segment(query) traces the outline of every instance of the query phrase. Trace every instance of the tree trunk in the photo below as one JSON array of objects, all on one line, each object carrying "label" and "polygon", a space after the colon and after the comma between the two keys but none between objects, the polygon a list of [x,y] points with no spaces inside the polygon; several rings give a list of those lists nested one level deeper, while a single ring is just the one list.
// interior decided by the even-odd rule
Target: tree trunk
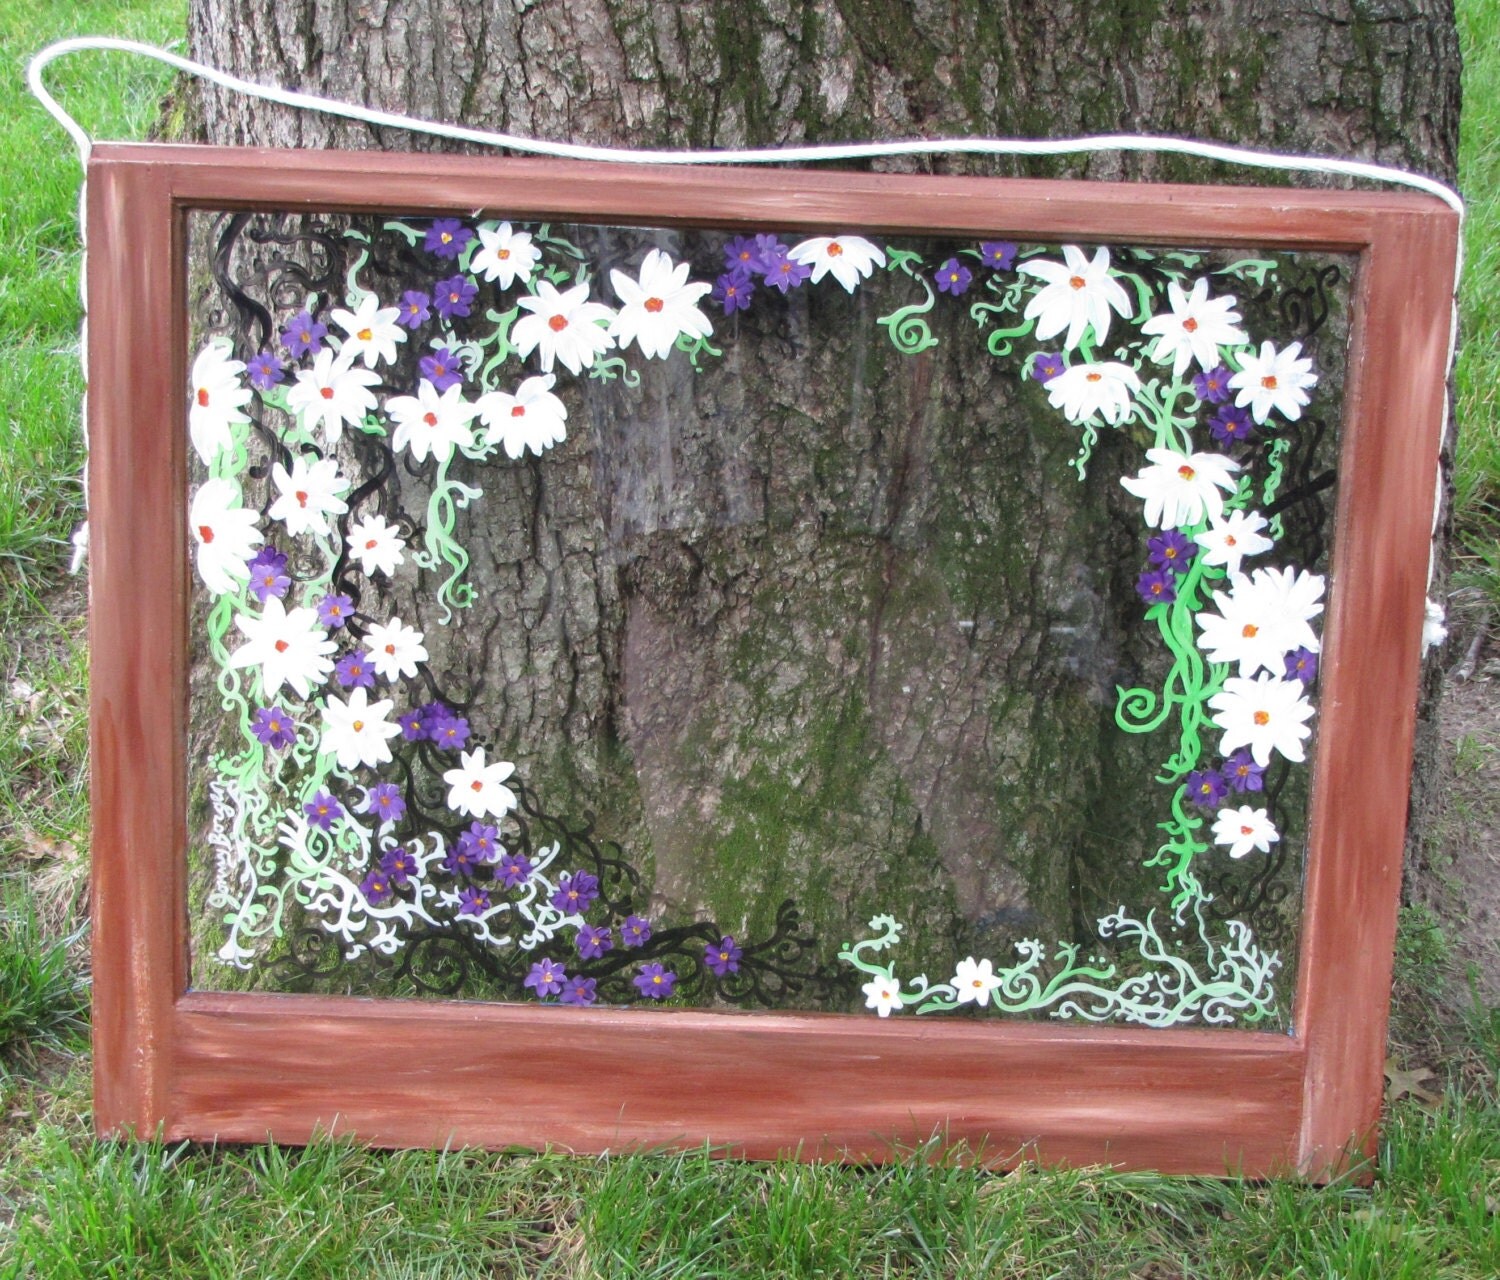
[{"label": "tree trunk", "polygon": [[[588,811],[646,879],[637,907],[664,921],[706,917],[739,938],[774,934],[784,900],[797,902],[819,967],[890,900],[923,942],[913,969],[1037,936],[1097,945],[1097,915],[1152,890],[1161,876],[1119,850],[1153,850],[1160,805],[1129,795],[1160,763],[1160,749],[1136,738],[1108,753],[1117,686],[1158,675],[1126,625],[1137,564],[1129,556],[1081,564],[1073,547],[1102,544],[1125,515],[1118,479],[1138,465],[1106,438],[1081,485],[1070,464],[1076,443],[1032,431],[1041,389],[1018,384],[1000,396],[963,355],[973,336],[936,326],[936,351],[874,367],[860,356],[862,335],[898,304],[874,286],[853,298],[822,295],[736,329],[731,390],[676,361],[646,370],[639,385],[578,386],[568,393],[569,422],[589,425],[544,460],[457,477],[486,491],[470,512],[468,580],[485,607],[449,641],[441,665],[489,742],[520,766],[543,811]],[[1288,4],[1059,4],[1038,19],[1016,3],[640,3],[628,0],[315,4],[308,0],[193,0],[193,55],[241,75],[394,110],[551,139],[651,147],[727,147],[874,138],[1169,133],[1394,164],[1454,179],[1459,65],[1451,7],[1436,0],[1342,5],[1322,14]],[[231,145],[431,148],[433,141],[276,107],[204,88],[205,138]],[[879,162],[877,169],[1253,183],[1259,176],[1178,157],[1104,155],[1060,161],[944,158]],[[436,634],[437,609],[398,577],[380,606]],[[599,238],[602,254],[667,243],[676,259],[693,255],[692,239]],[[789,381],[784,363],[809,331],[839,335],[800,363]],[[1307,441],[1304,475],[1329,468],[1333,437]],[[1318,272],[1345,266],[1318,259],[1287,287],[1313,293]],[[1216,887],[1227,902],[1265,890],[1240,881]],[[1320,525],[1293,534],[1317,563]]]}]

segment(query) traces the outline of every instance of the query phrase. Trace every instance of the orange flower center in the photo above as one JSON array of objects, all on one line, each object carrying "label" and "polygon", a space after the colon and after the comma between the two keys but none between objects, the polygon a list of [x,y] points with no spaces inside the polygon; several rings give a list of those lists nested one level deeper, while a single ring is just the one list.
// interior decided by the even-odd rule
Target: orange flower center
[{"label": "orange flower center", "polygon": [[289,642],[284,639],[279,639],[274,642],[274,649],[279,653],[285,653],[290,647]]},{"label": "orange flower center", "polygon": [[1264,726],[1268,724],[1270,720],[1270,714],[1263,710],[1259,710],[1254,713],[1253,719],[1256,725],[1260,726]]},{"label": "orange flower center", "polygon": [[483,788],[483,784],[480,780],[476,780],[471,783],[471,789],[475,792],[480,792]]},{"label": "orange flower center", "polygon": [[1178,468],[1178,474],[1181,479],[1185,481],[1191,481],[1196,475],[1195,469],[1188,465],[1184,464]]},{"label": "orange flower center", "polygon": [[1184,321],[1182,326],[1185,332],[1192,333],[1196,331],[1199,326],[1197,321],[1190,317]]},{"label": "orange flower center", "polygon": [[309,494],[305,491],[295,491],[294,495],[300,508],[305,509],[307,505]]},{"label": "orange flower center", "polygon": [[549,318],[548,323],[549,327],[555,332],[561,333],[568,325],[568,321],[566,317],[561,315],[555,315]]},{"label": "orange flower center", "polygon": [[525,406],[517,405],[511,409],[511,416],[514,418],[524,416],[526,411],[524,407]]},{"label": "orange flower center", "polygon": [[1237,545],[1237,539],[1232,535],[1226,535],[1225,540],[1225,545],[1228,547],[1233,547]]},{"label": "orange flower center", "polygon": [[511,250],[503,248],[496,251],[496,259],[503,261],[508,260],[511,255]]},{"label": "orange flower center", "polygon": [[210,401],[209,391],[205,388],[199,388],[197,392],[197,401],[200,407],[206,407]]},{"label": "orange flower center", "polygon": [[358,331],[356,336],[359,340],[368,342],[372,336],[372,329],[365,328]]},{"label": "orange flower center", "polygon": [[1258,633],[1258,627],[1253,624],[1246,624],[1241,631],[1244,638],[1254,638]]},{"label": "orange flower center", "polygon": [[378,540],[373,538],[366,541],[365,548],[368,550],[372,550],[376,548],[378,544]]},{"label": "orange flower center", "polygon": [[331,400],[334,396],[334,390],[330,387],[320,388],[320,396],[326,400]]},{"label": "orange flower center", "polygon": [[1086,373],[1086,380],[1092,383],[1096,383],[1102,380],[1102,374],[1095,372]]},{"label": "orange flower center", "polygon": [[842,246],[836,241],[829,243],[827,252],[830,257],[835,257],[840,256],[843,252]]},{"label": "orange flower center", "polygon": [[1253,828],[1247,825],[1243,825],[1240,829],[1242,835],[1249,836],[1253,834]]},{"label": "orange flower center", "polygon": [[1075,290],[1079,290],[1084,288],[1086,284],[1085,278],[1075,275],[1069,278],[1069,285]]},{"label": "orange flower center", "polygon": [[643,305],[645,309],[652,314],[660,313],[663,309],[664,303],[662,299],[657,297],[649,297]]},{"label": "orange flower center", "polygon": [[357,732],[362,732],[365,726],[363,721],[357,719],[352,722],[352,728]]},{"label": "orange flower center", "polygon": [[389,643],[384,647],[384,651],[388,654],[394,656],[396,649],[394,643]]},{"label": "orange flower center", "polygon": [[1266,375],[1261,381],[1263,387],[1269,390],[1273,390],[1277,388],[1278,384],[1277,379],[1274,375]]},{"label": "orange flower center", "polygon": [[203,543],[207,544],[212,542],[214,538],[214,534],[212,528],[207,525],[201,525],[198,529],[199,536]]}]

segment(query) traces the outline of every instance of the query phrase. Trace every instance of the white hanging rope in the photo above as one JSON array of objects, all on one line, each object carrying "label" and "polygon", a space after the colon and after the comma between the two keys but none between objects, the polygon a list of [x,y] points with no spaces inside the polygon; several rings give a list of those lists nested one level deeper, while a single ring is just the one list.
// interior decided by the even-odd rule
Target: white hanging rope
[{"label": "white hanging rope", "polygon": [[[237,93],[298,109],[459,141],[555,158],[613,163],[670,165],[814,163],[899,156],[943,154],[1049,156],[1113,152],[1143,152],[1183,154],[1252,168],[1336,175],[1404,186],[1435,196],[1457,212],[1462,230],[1464,202],[1452,188],[1430,177],[1387,166],[1346,159],[1283,154],[1163,135],[1099,135],[1067,139],[918,139],[849,144],[787,146],[761,149],[641,150],[553,142],[418,118],[253,82],[142,42],[105,37],[79,37],[50,44],[31,59],[27,71],[29,90],[73,140],[85,167],[92,149],[92,138],[46,89],[42,72],[60,57],[87,50],[126,52],[150,59]],[[1424,651],[1445,638],[1442,606],[1429,598],[1423,638]],[[1457,293],[1464,251],[1460,234],[1446,370],[1451,371],[1456,350],[1458,320]],[[75,537],[75,569],[82,558],[87,525]],[[1436,567],[1430,553],[1428,577],[1429,587]],[[1444,423],[1450,408],[1445,384]],[[80,198],[80,228],[84,221]]]}]

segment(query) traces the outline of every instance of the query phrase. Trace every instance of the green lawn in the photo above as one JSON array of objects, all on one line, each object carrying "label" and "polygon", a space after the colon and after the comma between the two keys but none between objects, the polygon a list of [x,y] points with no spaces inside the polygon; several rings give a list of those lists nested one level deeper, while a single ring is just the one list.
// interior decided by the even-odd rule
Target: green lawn
[{"label": "green lawn", "polygon": [[[48,40],[87,30],[171,43],[185,31],[185,0],[103,0],[56,6],[0,0],[0,112],[0,345],[0,395],[7,431],[0,457],[0,649],[9,715],[0,743],[0,1277],[219,1277],[774,1276],[1269,1277],[1489,1280],[1500,1274],[1500,1014],[1477,1007],[1465,1026],[1431,1028],[1423,1018],[1427,990],[1443,971],[1444,947],[1418,915],[1408,916],[1398,968],[1405,1013],[1425,1038],[1421,1058],[1447,1069],[1436,1105],[1414,1097],[1392,1103],[1373,1186],[1321,1188],[1118,1174],[1095,1169],[986,1175],[933,1150],[883,1170],[728,1163],[703,1153],[599,1159],[459,1153],[378,1153],[328,1141],[300,1150],[100,1143],[90,1135],[81,890],[86,847],[84,685],[79,589],[62,578],[67,535],[80,515],[77,344],[76,162],[68,141],[23,91],[24,61]],[[1458,520],[1469,576],[1500,600],[1500,339],[1500,5],[1462,0],[1468,93],[1462,167],[1471,202],[1464,309],[1468,345],[1459,366]],[[141,136],[169,80],[159,68],[117,55],[89,54],[53,70],[60,97],[98,134]]]}]

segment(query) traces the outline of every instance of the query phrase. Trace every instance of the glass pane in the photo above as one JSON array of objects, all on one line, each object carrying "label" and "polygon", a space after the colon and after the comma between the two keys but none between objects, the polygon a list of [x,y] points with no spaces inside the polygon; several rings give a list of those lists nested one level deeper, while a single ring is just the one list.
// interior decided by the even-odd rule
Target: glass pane
[{"label": "glass pane", "polygon": [[210,213],[190,217],[191,377],[193,982],[197,986],[526,1001],[830,1010],[873,1016],[953,1013],[1276,1027],[1289,1022],[1353,261],[1329,255],[657,229],[434,219]]}]

